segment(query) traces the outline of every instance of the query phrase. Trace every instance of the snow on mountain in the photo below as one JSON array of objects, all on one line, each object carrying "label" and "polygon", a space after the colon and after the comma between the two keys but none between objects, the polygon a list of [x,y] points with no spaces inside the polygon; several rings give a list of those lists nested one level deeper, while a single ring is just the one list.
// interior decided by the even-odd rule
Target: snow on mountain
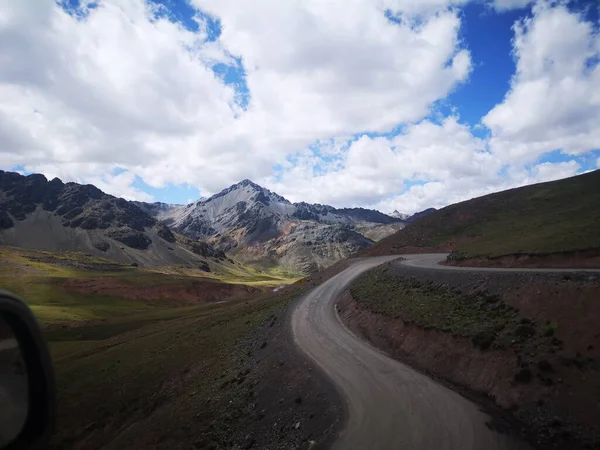
[{"label": "snow on mountain", "polygon": [[405,213],[401,213],[397,210],[395,210],[390,214],[388,214],[392,217],[402,220],[406,220],[412,215]]}]

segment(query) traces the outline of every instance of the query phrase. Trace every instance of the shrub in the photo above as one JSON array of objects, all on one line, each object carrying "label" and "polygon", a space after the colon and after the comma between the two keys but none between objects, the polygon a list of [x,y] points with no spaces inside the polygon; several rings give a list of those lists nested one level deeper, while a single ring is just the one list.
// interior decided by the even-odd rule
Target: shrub
[{"label": "shrub", "polygon": [[516,336],[523,338],[527,338],[531,337],[535,335],[535,329],[533,326],[529,325],[520,325],[516,328],[515,332]]},{"label": "shrub", "polygon": [[471,339],[474,345],[482,350],[486,350],[490,348],[496,338],[495,333],[491,330],[486,330],[478,333]]}]

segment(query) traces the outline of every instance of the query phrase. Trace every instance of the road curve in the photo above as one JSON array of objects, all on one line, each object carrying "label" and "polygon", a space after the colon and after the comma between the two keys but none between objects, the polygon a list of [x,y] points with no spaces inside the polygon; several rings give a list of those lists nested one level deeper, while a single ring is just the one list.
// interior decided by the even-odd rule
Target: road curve
[{"label": "road curve", "polygon": [[445,271],[496,272],[525,272],[548,273],[562,273],[585,272],[600,273],[600,269],[588,268],[583,268],[579,269],[575,268],[506,268],[484,267],[466,267],[447,265],[440,265],[439,263],[446,260],[447,254],[436,253],[432,254],[406,255],[400,255],[406,259],[396,262],[399,264],[426,269],[432,269]]},{"label": "road curve", "polygon": [[[357,261],[347,269],[319,286],[305,296],[295,309],[292,316],[292,329],[295,342],[304,352],[318,364],[333,381],[345,398],[348,412],[348,421],[344,430],[334,445],[334,449],[349,450],[470,450],[526,449],[530,447],[491,430],[485,424],[490,420],[475,404],[406,365],[390,358],[353,334],[341,323],[335,309],[337,299],[350,282],[362,272],[399,256],[361,259]],[[410,262],[433,255],[401,255]],[[442,260],[444,255],[437,254],[437,258]]]}]

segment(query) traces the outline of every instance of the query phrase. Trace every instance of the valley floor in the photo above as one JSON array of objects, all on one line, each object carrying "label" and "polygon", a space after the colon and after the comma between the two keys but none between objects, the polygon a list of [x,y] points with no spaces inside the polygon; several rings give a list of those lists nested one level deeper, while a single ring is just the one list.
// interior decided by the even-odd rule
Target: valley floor
[{"label": "valley floor", "polygon": [[170,267],[149,271],[76,253],[60,254],[4,247],[0,249],[0,286],[25,298],[42,325],[51,350],[56,374],[57,396],[57,421],[52,448],[136,448],[205,448],[220,449],[243,448],[286,448],[313,440],[321,441],[331,423],[336,405],[324,381],[318,383],[303,359],[291,350],[284,310],[302,291],[301,286],[285,287],[293,280],[272,272],[212,273]]}]

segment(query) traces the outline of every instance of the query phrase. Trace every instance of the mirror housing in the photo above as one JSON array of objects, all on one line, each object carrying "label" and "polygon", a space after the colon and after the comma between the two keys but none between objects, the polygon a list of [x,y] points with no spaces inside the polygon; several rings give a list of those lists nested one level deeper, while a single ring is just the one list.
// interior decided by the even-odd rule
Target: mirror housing
[{"label": "mirror housing", "polygon": [[28,409],[26,418],[21,430],[11,442],[4,446],[0,450],[35,449],[43,449],[48,447],[54,424],[55,408],[55,394],[54,373],[50,354],[47,345],[40,328],[33,314],[25,302],[8,292],[0,291],[0,317],[11,329],[14,336],[18,343],[27,376],[28,398]]}]

